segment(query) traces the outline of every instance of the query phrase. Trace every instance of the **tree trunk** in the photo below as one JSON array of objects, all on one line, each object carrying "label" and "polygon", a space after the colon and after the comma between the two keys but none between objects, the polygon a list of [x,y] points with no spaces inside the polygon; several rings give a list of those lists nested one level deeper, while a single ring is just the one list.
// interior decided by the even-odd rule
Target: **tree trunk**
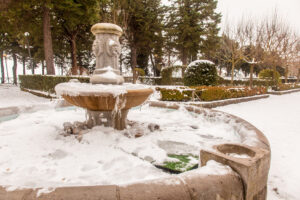
[{"label": "tree trunk", "polygon": [[76,34],[73,34],[71,37],[70,43],[71,47],[71,53],[72,67],[71,69],[72,75],[77,75],[78,73],[77,58],[77,54],[76,39]]},{"label": "tree trunk", "polygon": [[44,60],[41,61],[42,67],[42,75],[46,74],[44,73],[45,69],[45,67]]},{"label": "tree trunk", "polygon": [[61,71],[61,75],[65,74],[64,73],[64,65],[62,64],[60,64]]},{"label": "tree trunk", "polygon": [[12,56],[13,58],[13,84],[17,85],[17,57],[15,53],[13,52]]},{"label": "tree trunk", "polygon": [[43,30],[44,48],[44,55],[46,62],[47,70],[47,74],[51,74],[54,75],[55,73],[55,71],[53,59],[53,53],[52,40],[50,22],[50,18],[49,9],[47,3],[49,3],[49,0],[48,1],[44,3],[43,10]]},{"label": "tree trunk", "polygon": [[288,75],[289,71],[287,65],[285,68],[285,82],[287,85],[288,81]]},{"label": "tree trunk", "polygon": [[278,83],[276,79],[276,66],[274,63],[273,70],[273,85],[277,87],[278,85]]},{"label": "tree trunk", "polygon": [[182,78],[184,78],[184,74],[185,70],[187,67],[187,59],[188,57],[186,53],[184,52],[183,51],[182,57],[181,61],[182,59]]},{"label": "tree trunk", "polygon": [[26,75],[26,60],[25,56],[22,57],[23,71],[23,75]]},{"label": "tree trunk", "polygon": [[35,68],[37,67],[36,62],[35,60],[32,60],[32,73],[34,76],[35,72]]},{"label": "tree trunk", "polygon": [[170,67],[171,63],[171,53],[169,51],[168,56],[168,67]]},{"label": "tree trunk", "polygon": [[153,57],[151,52],[150,55],[150,59],[153,69],[154,75],[156,78],[157,74],[156,72],[157,72],[155,64],[153,60]]},{"label": "tree trunk", "polygon": [[231,83],[230,81],[231,86],[233,86],[234,80],[234,74],[235,66],[235,62],[232,62],[231,75]]},{"label": "tree trunk", "polygon": [[6,72],[7,81],[9,84],[9,78],[8,69],[7,60],[7,56],[5,56],[5,60]]},{"label": "tree trunk", "polygon": [[137,74],[135,68],[136,70],[137,62],[137,49],[136,44],[133,44],[131,47],[131,64],[133,75],[133,83],[135,84],[137,80]]},{"label": "tree trunk", "polygon": [[1,83],[4,84],[5,83],[5,79],[4,64],[4,60],[3,51],[1,51],[0,54],[1,64],[0,62],[1,66]]},{"label": "tree trunk", "polygon": [[254,65],[252,64],[250,64],[250,75],[249,84],[250,88],[253,88],[253,75]]},{"label": "tree trunk", "polygon": [[300,76],[300,67],[298,70],[297,80],[297,84],[299,84]]}]

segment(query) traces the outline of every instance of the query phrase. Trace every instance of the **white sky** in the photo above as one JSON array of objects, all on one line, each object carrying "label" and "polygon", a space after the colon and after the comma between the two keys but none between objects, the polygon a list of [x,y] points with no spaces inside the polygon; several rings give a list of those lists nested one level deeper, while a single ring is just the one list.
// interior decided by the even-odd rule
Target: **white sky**
[{"label": "white sky", "polygon": [[272,14],[277,9],[278,14],[300,34],[300,0],[218,0],[218,11],[223,15],[222,19],[222,23],[227,20],[230,22],[235,22],[242,18],[242,17],[246,17],[250,16],[254,18],[263,18]]}]

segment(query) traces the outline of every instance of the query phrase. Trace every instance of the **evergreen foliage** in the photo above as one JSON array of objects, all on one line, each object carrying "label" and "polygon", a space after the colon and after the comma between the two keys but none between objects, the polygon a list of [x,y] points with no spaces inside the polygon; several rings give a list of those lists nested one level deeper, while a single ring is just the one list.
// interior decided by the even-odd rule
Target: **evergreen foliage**
[{"label": "evergreen foliage", "polygon": [[[261,71],[260,70],[258,77],[259,75],[259,78],[268,80],[272,80],[274,71],[271,69],[265,69]],[[276,75],[275,77],[276,83],[281,83],[280,77],[280,73],[277,71],[275,71],[275,75]]]},{"label": "evergreen foliage", "polygon": [[178,51],[181,60],[183,65],[186,66],[188,62],[190,62],[197,59],[199,52],[204,57],[208,58],[211,57],[215,47],[218,43],[219,38],[218,36],[219,28],[217,27],[220,22],[221,15],[214,10],[216,10],[217,2],[216,0],[174,0],[172,5],[170,8],[170,14],[167,26],[167,36],[171,38],[170,41],[170,45]]},{"label": "evergreen foliage", "polygon": [[190,64],[186,70],[185,74],[184,75],[184,85],[190,86],[205,85],[215,85],[217,82],[218,77],[215,65],[211,63],[205,62],[195,62],[191,64]]}]

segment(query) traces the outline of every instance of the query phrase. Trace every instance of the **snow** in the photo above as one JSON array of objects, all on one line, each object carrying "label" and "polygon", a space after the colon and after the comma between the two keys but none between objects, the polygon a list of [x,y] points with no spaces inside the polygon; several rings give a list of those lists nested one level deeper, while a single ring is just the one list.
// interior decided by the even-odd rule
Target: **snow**
[{"label": "snow", "polygon": [[[44,109],[28,113],[19,114],[16,118],[0,123],[0,185],[6,186],[7,190],[13,190],[17,188],[43,188],[40,193],[51,191],[54,187],[66,186],[113,184],[125,184],[169,176],[153,166],[152,163],[160,163],[171,160],[166,154],[177,153],[191,153],[198,156],[200,149],[210,149],[212,145],[228,142],[233,143],[242,143],[250,145],[256,140],[255,135],[242,127],[236,129],[233,121],[226,122],[222,121],[226,116],[217,116],[214,120],[205,118],[201,115],[190,113],[182,109],[178,111],[169,109],[152,108],[147,105],[130,110],[128,119],[139,122],[137,127],[127,130],[129,136],[137,130],[143,130],[144,136],[138,138],[126,137],[125,131],[116,131],[110,128],[100,127],[95,127],[83,136],[81,143],[74,136],[64,137],[60,134],[63,128],[62,124],[66,122],[85,121],[85,110],[73,107],[67,107],[63,109]],[[249,102],[224,106],[216,109],[236,115],[250,122],[264,133],[270,142],[272,154],[271,159],[271,166],[268,184],[268,200],[296,200],[300,196],[299,185],[300,175],[299,170],[300,166],[299,157],[300,92],[278,96],[272,95],[268,98]],[[52,104],[49,100],[20,91],[19,87],[8,85],[0,85],[0,103],[0,108],[29,105]],[[208,165],[195,172],[206,174],[230,173],[230,168],[211,161]],[[146,128],[149,123],[155,123],[160,126],[160,130],[152,132]],[[244,138],[237,134],[237,130],[248,136]],[[241,156],[247,158],[246,154]],[[181,175],[188,175],[188,172]]]},{"label": "snow", "polygon": [[[225,123],[221,115],[217,120],[206,119],[201,115],[194,114],[182,109],[178,110],[155,108],[145,105],[138,108],[131,109],[127,119],[138,122],[136,126],[123,131],[117,131],[110,128],[99,126],[95,127],[84,134],[80,142],[73,136],[65,137],[61,134],[64,122],[85,121],[85,110],[73,107],[54,109],[39,110],[34,112],[20,114],[17,118],[0,123],[0,185],[4,186],[9,190],[20,188],[42,188],[42,192],[51,191],[54,187],[67,186],[92,185],[123,184],[170,176],[157,168],[153,164],[160,164],[171,159],[166,155],[171,153],[184,154],[193,154],[199,156],[200,149],[210,149],[213,145],[227,142],[234,143],[243,143],[243,139],[239,135],[231,122]],[[225,173],[229,170],[221,171],[214,164],[201,170],[203,174],[211,172],[218,173]],[[147,128],[150,123],[160,125],[159,130],[152,132]],[[129,136],[138,131],[142,131],[144,136],[137,138]]]},{"label": "snow", "polygon": [[230,153],[226,154],[226,155],[237,158],[246,158],[244,159],[248,158],[252,158],[248,155],[246,154],[239,154],[233,153]]},{"label": "snow", "polygon": [[196,60],[192,62],[187,66],[189,67],[200,64],[206,64],[215,65],[212,61],[206,60]]},{"label": "snow", "polygon": [[218,110],[224,111],[238,116],[246,120],[251,123],[263,132],[269,140],[271,148],[271,167],[269,175],[268,188],[268,200],[298,200],[300,195],[299,187],[300,175],[299,171],[300,167],[299,155],[300,151],[299,147],[300,135],[300,92],[289,94],[280,96],[270,95],[269,98],[250,102],[219,107]]},{"label": "snow", "polygon": [[57,85],[56,84],[55,90],[58,95],[62,95],[77,96],[79,95],[84,96],[91,96],[89,95],[96,96],[100,96],[106,94],[111,94],[114,96],[119,96],[119,95],[127,93],[127,90],[144,89],[148,87],[140,84],[136,84],[126,83],[122,85],[116,85],[98,84],[82,83],[72,82],[68,82],[66,83],[61,83]]},{"label": "snow", "polygon": [[24,107],[25,106],[29,106],[43,103],[47,103],[51,100],[39,97],[38,97],[27,92],[25,92],[21,91],[19,87],[13,85],[7,84],[0,84],[0,97],[1,95],[0,102],[0,108],[2,108],[20,106]]},{"label": "snow", "polygon": [[109,40],[109,46],[112,46],[116,44],[114,40],[110,39]]}]

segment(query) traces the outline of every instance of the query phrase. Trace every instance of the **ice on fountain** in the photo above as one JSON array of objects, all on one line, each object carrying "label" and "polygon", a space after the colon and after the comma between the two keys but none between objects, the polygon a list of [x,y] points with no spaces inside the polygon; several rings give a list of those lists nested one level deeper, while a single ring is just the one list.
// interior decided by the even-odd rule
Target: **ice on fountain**
[{"label": "ice on fountain", "polygon": [[134,84],[126,83],[122,85],[114,85],[98,84],[82,83],[70,82],[66,82],[68,83],[64,83],[58,84],[55,88],[55,90],[58,95],[77,96],[95,96],[112,95],[115,97],[122,95],[127,93],[127,90],[132,90],[143,89],[148,88],[144,85],[138,84]]}]

